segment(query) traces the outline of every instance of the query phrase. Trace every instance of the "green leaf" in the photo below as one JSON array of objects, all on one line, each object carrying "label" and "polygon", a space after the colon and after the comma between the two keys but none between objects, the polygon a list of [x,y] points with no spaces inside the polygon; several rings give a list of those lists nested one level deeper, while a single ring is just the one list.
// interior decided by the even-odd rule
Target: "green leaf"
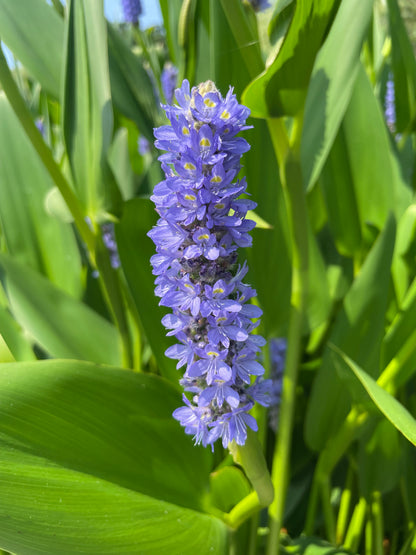
[{"label": "green leaf", "polygon": [[0,255],[0,275],[10,303],[10,308],[14,316],[25,331],[31,335],[36,342],[52,356],[64,358],[76,358],[117,365],[120,361],[120,351],[117,333],[115,327],[88,307],[79,301],[72,298],[56,287],[42,276],[17,262],[5,255]]},{"label": "green leaf", "polygon": [[252,111],[253,117],[281,117],[287,115],[296,115],[301,109],[305,101],[308,86],[316,54],[320,48],[324,33],[329,23],[334,6],[338,5],[338,0],[327,0],[316,2],[309,0],[299,0],[296,4],[296,8],[289,29],[282,45],[272,63],[268,60],[269,65],[266,70],[247,87],[243,96],[243,101]]},{"label": "green leaf", "polygon": [[227,529],[220,520],[202,513],[203,499],[208,486],[210,452],[196,447],[171,415],[180,402],[180,396],[169,384],[159,378],[77,361],[46,361],[37,363],[3,364],[0,369],[0,402],[2,409],[0,428],[0,450],[2,462],[0,469],[0,546],[22,555],[53,553],[68,555],[81,553],[94,555],[114,553],[158,555],[163,552],[178,555],[225,553]]},{"label": "green leaf", "polygon": [[111,92],[116,108],[127,117],[134,121],[140,131],[151,143],[154,139],[153,134],[154,121],[159,117],[158,107],[150,77],[144,68],[141,61],[130,49],[118,31],[108,24],[108,34],[109,64],[111,80]]},{"label": "green leaf", "polygon": [[243,170],[247,179],[248,189],[254,201],[258,203],[256,213],[271,225],[272,229],[260,229],[256,227],[253,231],[253,247],[245,250],[249,265],[249,280],[257,290],[259,300],[264,313],[261,321],[267,336],[279,335],[285,335],[290,307],[291,273],[290,252],[287,217],[282,187],[280,182],[279,173],[266,122],[257,119],[253,129],[247,132],[247,138],[253,146],[244,156],[243,161],[244,166]]},{"label": "green leaf", "polygon": [[82,204],[89,215],[99,219],[106,211],[116,210],[120,196],[106,159],[107,151],[112,139],[113,121],[108,63],[106,24],[101,0],[73,0],[68,4],[67,16],[64,90],[62,99],[63,129],[66,146],[77,192]]},{"label": "green leaf", "polygon": [[242,470],[234,466],[226,466],[214,472],[210,475],[210,501],[219,509],[224,512],[228,512],[240,501],[250,493],[251,489],[250,484]]},{"label": "green leaf", "polygon": [[411,125],[414,130],[416,111],[416,62],[412,45],[402,18],[397,0],[387,0],[389,17],[389,25],[392,50],[391,49],[392,67],[394,76],[395,94],[394,100],[396,112],[396,128],[398,132],[406,131],[410,131]]},{"label": "green leaf", "polygon": [[125,204],[122,217],[119,223],[115,225],[115,232],[122,266],[138,313],[142,323],[143,329],[157,362],[159,368],[163,376],[176,383],[182,374],[175,369],[175,362],[165,356],[164,351],[175,342],[166,336],[166,331],[161,322],[162,317],[169,311],[158,306],[158,299],[153,292],[155,287],[150,262],[151,256],[155,254],[155,249],[151,239],[147,237],[147,233],[157,221],[157,215],[150,200],[146,199],[133,199]]},{"label": "green leaf", "polygon": [[41,162],[4,95],[0,92],[0,147],[2,154],[0,161],[0,219],[7,250],[14,258],[48,277],[54,284],[75,297],[79,297],[81,293],[81,261],[77,244],[72,228],[67,224],[61,222],[47,213],[46,199],[53,186],[53,182]]},{"label": "green leaf", "polygon": [[26,361],[35,360],[36,358],[27,338],[24,336],[24,332],[6,308],[0,306],[0,333],[9,350],[17,361]]},{"label": "green leaf", "polygon": [[416,280],[414,280],[405,297],[400,309],[386,333],[382,343],[380,362],[380,368],[383,369],[394,360],[401,366],[394,378],[394,387],[398,388],[405,384],[416,371],[416,345],[412,336],[415,331],[416,307]]},{"label": "green leaf", "polygon": [[63,27],[62,20],[54,9],[43,0],[19,0],[19,2],[11,2],[7,0],[0,0],[0,37],[25,67],[42,85],[49,93],[58,99],[60,91],[60,79],[62,59],[63,33]]},{"label": "green leaf", "polygon": [[355,377],[370,399],[379,410],[403,436],[416,446],[416,421],[403,405],[378,384],[375,380],[343,352],[337,349],[332,355],[336,365],[337,369],[340,373],[352,372]]},{"label": "green leaf", "polygon": [[357,465],[360,484],[360,492],[369,500],[372,492],[377,491],[383,494],[395,488],[398,483],[401,476],[402,466],[403,451],[399,442],[399,435],[395,427],[388,420],[378,421],[373,429],[360,438],[359,451]]},{"label": "green leaf", "polygon": [[[365,367],[374,375],[379,372],[379,354],[385,326],[384,319],[387,305],[390,281],[390,268],[395,239],[395,221],[391,217],[367,257],[345,298],[342,308],[337,315],[328,341],[335,345]],[[324,352],[321,366],[314,381],[308,406],[306,418],[305,434],[308,445],[315,450],[322,449],[327,439],[333,436],[349,411],[350,397],[346,394],[344,385],[334,371],[331,350],[327,347]]]},{"label": "green leaf", "polygon": [[[342,2],[324,44],[318,53],[312,74],[306,100],[301,151],[304,184],[306,189],[311,188],[318,178],[334,140],[350,99],[360,64],[360,52],[372,15],[373,0],[350,0],[346,2]],[[340,51],[343,55],[340,63]]]},{"label": "green leaf", "polygon": [[382,111],[373,91],[369,80],[364,68],[360,66],[351,98],[343,123],[350,169],[354,181],[354,185],[362,231],[368,223],[382,229],[389,213],[393,212],[399,218],[411,201],[412,192],[404,183],[402,178],[397,170],[397,163],[392,152],[391,145]]}]

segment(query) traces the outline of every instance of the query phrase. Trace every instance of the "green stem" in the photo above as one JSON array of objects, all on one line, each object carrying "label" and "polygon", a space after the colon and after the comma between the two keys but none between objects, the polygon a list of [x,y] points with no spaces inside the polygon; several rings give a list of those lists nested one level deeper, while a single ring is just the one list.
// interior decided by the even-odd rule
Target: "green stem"
[{"label": "green stem", "polygon": [[354,510],[348,529],[343,547],[351,552],[356,553],[358,549],[362,533],[362,531],[366,514],[367,504],[365,498],[361,497]]},{"label": "green stem", "polygon": [[333,470],[355,437],[357,431],[362,425],[368,417],[368,413],[362,413],[356,408],[352,408],[336,436],[332,439],[321,453],[316,466],[315,473],[312,485],[312,490],[309,503],[305,527],[305,535],[313,535],[315,518],[318,500],[318,494]]},{"label": "green stem", "polygon": [[327,538],[330,543],[335,544],[336,542],[336,533],[334,512],[331,503],[331,493],[330,480],[328,474],[321,483],[321,495],[322,503],[327,534]]},{"label": "green stem", "polygon": [[384,525],[383,527],[382,505],[381,496],[380,492],[373,492],[371,502],[371,521],[373,536],[372,534],[373,546],[372,555],[383,555],[384,551],[383,546],[384,535],[383,533]]},{"label": "green stem", "polygon": [[278,555],[280,529],[282,525],[287,487],[289,479],[289,465],[295,406],[298,369],[301,357],[301,343],[307,305],[308,285],[308,216],[299,158],[299,147],[301,127],[299,119],[294,122],[294,138],[289,146],[286,130],[282,120],[269,120],[269,128],[279,167],[287,211],[292,245],[292,275],[291,308],[288,335],[288,345],[279,418],[279,430],[273,459],[272,480],[275,490],[275,498],[269,509],[269,522],[270,532],[267,548],[267,555]]},{"label": "green stem", "polygon": [[346,479],[346,483],[341,496],[340,506],[338,514],[336,529],[336,544],[340,545],[343,543],[347,526],[352,494],[353,470],[350,464],[348,471]]}]

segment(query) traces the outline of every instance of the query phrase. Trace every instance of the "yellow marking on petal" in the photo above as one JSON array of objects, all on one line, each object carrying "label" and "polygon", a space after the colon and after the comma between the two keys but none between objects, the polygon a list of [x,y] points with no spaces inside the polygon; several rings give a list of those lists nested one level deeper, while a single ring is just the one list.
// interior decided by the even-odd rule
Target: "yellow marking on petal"
[{"label": "yellow marking on petal", "polygon": [[209,355],[207,356],[212,356],[216,357],[220,354],[219,353],[212,351],[211,351],[207,353]]},{"label": "yellow marking on petal", "polygon": [[213,206],[217,209],[222,209],[226,206],[222,203],[218,203]]},{"label": "yellow marking on petal", "polygon": [[242,354],[237,358],[241,359],[245,358],[247,355],[246,354]]},{"label": "yellow marking on petal", "polygon": [[225,317],[218,317],[217,320],[217,322],[222,322],[227,320],[227,318]]},{"label": "yellow marking on petal", "polygon": [[199,236],[198,235],[198,240],[207,240],[209,239],[209,235],[207,234],[203,234]]},{"label": "yellow marking on petal", "polygon": [[207,147],[211,146],[211,143],[208,138],[205,137],[201,139],[199,144],[203,147]]},{"label": "yellow marking on petal", "polygon": [[212,99],[206,98],[204,101],[204,103],[207,107],[212,108],[216,106],[216,103],[211,100]]},{"label": "yellow marking on petal", "polygon": [[184,168],[187,170],[194,170],[196,169],[195,165],[194,165],[191,163],[187,162],[186,164],[185,162]]},{"label": "yellow marking on petal", "polygon": [[243,302],[245,299],[245,295],[242,295],[239,300],[241,302]]},{"label": "yellow marking on petal", "polygon": [[186,200],[190,200],[192,201],[196,200],[196,197],[195,196],[190,194],[186,194],[185,197]]},{"label": "yellow marking on petal", "polygon": [[215,176],[211,178],[211,182],[215,183],[219,183],[222,182],[222,177],[218,175]]},{"label": "yellow marking on petal", "polygon": [[184,283],[185,287],[190,288],[192,290],[194,290],[194,288],[191,284],[185,283],[185,285]]},{"label": "yellow marking on petal", "polygon": [[216,294],[225,292],[224,291],[224,289],[222,288],[218,288],[214,289],[213,293]]},{"label": "yellow marking on petal", "polygon": [[182,134],[185,135],[189,135],[190,133],[189,129],[188,128],[184,126],[182,129]]},{"label": "yellow marking on petal", "polygon": [[226,110],[224,110],[221,115],[220,118],[224,120],[226,120],[230,118],[230,113]]}]

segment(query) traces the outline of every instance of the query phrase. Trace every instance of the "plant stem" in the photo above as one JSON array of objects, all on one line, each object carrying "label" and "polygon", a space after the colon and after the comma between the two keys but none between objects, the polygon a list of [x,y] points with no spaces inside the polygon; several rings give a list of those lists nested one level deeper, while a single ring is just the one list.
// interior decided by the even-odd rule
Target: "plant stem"
[{"label": "plant stem", "polygon": [[371,518],[373,537],[372,535],[373,542],[373,546],[372,555],[383,555],[384,550],[383,549],[383,527],[382,504],[380,492],[374,491],[376,492],[372,492],[371,501]]},{"label": "plant stem", "polygon": [[348,529],[343,547],[352,552],[356,553],[358,549],[360,541],[365,518],[366,514],[367,505],[366,501],[364,497],[361,497],[354,510]]},{"label": "plant stem", "polygon": [[272,479],[275,490],[275,498],[269,509],[270,533],[267,548],[267,555],[277,555],[279,550],[279,536],[283,518],[287,486],[289,479],[289,465],[295,406],[298,369],[301,356],[301,343],[307,303],[308,285],[308,216],[299,158],[299,148],[301,127],[300,120],[294,120],[294,137],[290,145],[288,141],[287,133],[282,120],[269,120],[269,128],[279,167],[288,216],[292,247],[292,275],[291,308],[288,335],[288,345],[279,418],[279,431],[273,460]]},{"label": "plant stem", "polygon": [[348,469],[347,477],[345,486],[342,493],[341,498],[336,528],[336,544],[340,546],[343,542],[347,525],[350,508],[352,493],[353,472],[351,464]]}]

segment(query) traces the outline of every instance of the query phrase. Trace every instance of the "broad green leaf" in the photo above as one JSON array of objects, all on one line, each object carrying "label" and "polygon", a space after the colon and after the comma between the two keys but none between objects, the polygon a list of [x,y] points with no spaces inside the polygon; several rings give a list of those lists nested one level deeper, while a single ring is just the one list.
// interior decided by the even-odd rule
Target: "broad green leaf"
[{"label": "broad green leaf", "polygon": [[[393,218],[389,218],[385,228],[374,245],[344,299],[343,305],[336,317],[330,336],[329,341],[366,368],[375,376],[379,370],[379,353],[384,332],[384,321],[387,305],[390,281],[390,268],[395,239],[395,224]],[[335,433],[347,414],[351,399],[346,393],[345,388],[335,372],[331,355],[332,351],[327,347],[324,352],[321,366],[314,381],[306,415],[305,433],[307,444],[315,450],[320,450],[328,439]]]},{"label": "broad green leaf", "polygon": [[396,128],[398,132],[409,131],[415,125],[416,107],[416,62],[412,44],[401,16],[399,6],[397,0],[387,0],[389,19],[389,25],[392,47],[391,58],[392,56],[392,66],[394,77],[394,101],[396,113]]},{"label": "broad green leaf", "polygon": [[360,66],[351,98],[343,123],[343,130],[345,134],[347,150],[347,155],[353,180],[362,230],[370,223],[378,228],[382,229],[389,213],[392,212],[399,218],[407,207],[411,200],[412,192],[405,184],[397,169],[382,111],[377,101],[368,78],[362,66]]},{"label": "broad green leaf", "polygon": [[60,79],[62,59],[63,33],[62,20],[54,9],[43,0],[20,0],[14,3],[7,0],[0,0],[0,37],[24,66],[42,85],[49,93],[58,98],[60,91]]},{"label": "broad green leaf", "polygon": [[391,210],[399,219],[411,200],[412,191],[406,185],[398,170],[382,112],[362,65],[358,72],[348,108],[322,172],[321,179],[326,201],[330,226],[334,234],[336,243],[341,253],[347,256],[357,255],[362,248],[368,225],[382,228]]},{"label": "broad green leaf", "polygon": [[339,372],[352,372],[368,396],[374,404],[387,419],[407,439],[416,446],[416,421],[404,406],[384,389],[366,372],[348,356],[337,349],[332,355],[334,361]]},{"label": "broad green leaf", "polygon": [[64,91],[62,101],[62,120],[65,142],[78,196],[84,208],[89,215],[99,219],[107,211],[116,210],[120,195],[106,159],[107,151],[112,139],[113,121],[108,63],[106,23],[104,18],[102,2],[98,0],[74,0],[69,2],[67,14]]},{"label": "broad green leaf", "polygon": [[62,222],[47,213],[46,199],[53,186],[53,182],[41,162],[4,95],[0,92],[0,147],[2,154],[0,158],[0,220],[7,250],[14,258],[48,277],[54,284],[75,297],[79,297],[81,293],[81,263],[79,249],[71,226]]},{"label": "broad green leaf", "polygon": [[320,177],[320,181],[326,204],[329,224],[335,243],[340,254],[352,257],[361,250],[361,225],[351,169],[344,130],[341,125]]},{"label": "broad green leaf", "polygon": [[294,15],[283,43],[274,60],[266,69],[261,75],[251,82],[244,92],[243,101],[252,111],[253,117],[281,117],[287,115],[296,115],[301,109],[305,101],[308,86],[315,58],[330,20],[332,11],[339,4],[338,0],[327,0],[316,2],[309,0],[299,0],[296,4]]},{"label": "broad green leaf", "polygon": [[[360,52],[372,15],[373,0],[351,0],[342,2],[326,39],[317,56],[311,78],[306,100],[301,151],[304,183],[306,189],[311,188],[318,178],[334,140],[350,99],[360,64]],[[340,63],[340,53],[342,53],[342,63]]]},{"label": "broad green leaf", "polygon": [[17,321],[22,327],[46,352],[55,357],[68,358],[77,358],[115,365],[120,364],[120,351],[118,337],[115,327],[88,307],[79,301],[72,298],[59,289],[42,276],[5,255],[0,255],[0,275],[10,303],[10,309]]},{"label": "broad green leaf", "polygon": [[161,322],[162,317],[169,311],[158,306],[159,298],[155,296],[154,291],[155,285],[149,258],[155,253],[154,243],[146,235],[157,221],[157,215],[150,200],[146,199],[133,199],[125,204],[122,217],[119,223],[115,225],[115,230],[121,263],[138,313],[146,336],[157,362],[162,375],[175,383],[177,383],[182,374],[175,369],[175,362],[164,355],[165,350],[174,343],[174,339],[166,337],[166,331]]},{"label": "broad green leaf", "polygon": [[5,307],[0,307],[0,334],[16,361],[26,361],[35,360],[36,358],[30,344],[28,339],[19,325],[13,318],[9,311]]},{"label": "broad green leaf", "polygon": [[227,533],[225,525],[217,519],[202,512],[203,499],[207,492],[210,452],[196,447],[171,415],[180,402],[180,396],[170,385],[160,378],[78,361],[42,361],[44,362],[3,364],[0,369],[0,403],[2,407],[0,426],[0,544],[2,548],[24,555],[57,553],[61,555],[84,554],[133,554],[158,555],[165,553],[176,555],[224,553]]},{"label": "broad green leaf", "polygon": [[375,427],[361,437],[360,440],[357,465],[360,484],[360,493],[365,495],[368,500],[372,492],[377,491],[381,493],[385,493],[392,490],[397,484],[401,476],[402,467],[403,451],[399,442],[399,435],[395,427],[387,420],[377,421]]}]

